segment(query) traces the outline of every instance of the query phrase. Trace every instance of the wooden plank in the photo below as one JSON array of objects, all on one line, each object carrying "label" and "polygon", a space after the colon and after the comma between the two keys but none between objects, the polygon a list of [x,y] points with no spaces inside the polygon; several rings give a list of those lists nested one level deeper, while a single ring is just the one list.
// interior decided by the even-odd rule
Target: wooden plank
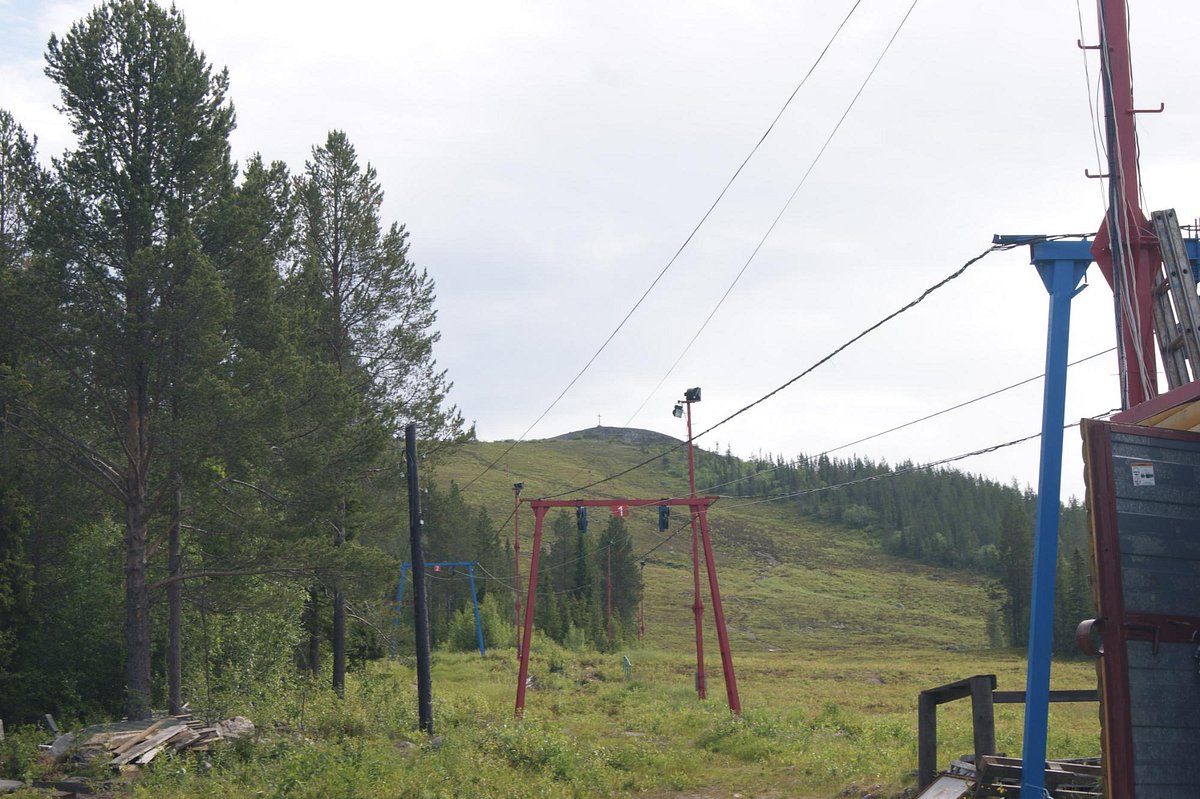
[{"label": "wooden plank", "polygon": [[[1045,770],[1045,782],[1047,786],[1055,785],[1092,782],[1100,778],[1100,767],[1095,765],[1056,761],[1049,761]],[[980,781],[1010,780],[1020,782],[1022,770],[1022,761],[1017,758],[995,756],[982,758],[980,770]]]},{"label": "wooden plank", "polygon": [[[172,724],[170,726],[160,729],[147,739],[112,760],[111,765],[122,765],[128,763],[153,748],[169,740],[187,729],[185,725],[179,724]],[[174,722],[173,718],[164,721]]]},{"label": "wooden plank", "polygon": [[[1086,702],[1096,702],[1099,698],[1097,689],[1066,689],[1064,690],[1053,690],[1049,692],[1049,699],[1050,703],[1065,702],[1071,703]],[[993,702],[997,704],[1023,704],[1026,700],[1026,691],[994,691],[993,696]]]},{"label": "wooden plank", "polygon": [[[1200,327],[1200,309],[1197,298],[1197,288],[1174,208],[1152,212],[1152,220],[1159,242],[1164,271],[1170,286],[1172,298],[1185,342],[1187,356],[1195,374],[1200,375],[1200,344],[1197,340],[1197,332]],[[1183,380],[1180,385],[1191,381]]]},{"label": "wooden plank", "polygon": [[1148,423],[1158,427],[1180,430],[1191,430],[1200,424],[1200,404],[1193,403],[1176,407],[1164,412],[1154,421]]},{"label": "wooden plank", "polygon": [[130,739],[115,750],[113,755],[120,755],[137,745],[138,742],[153,734],[171,720],[167,719],[162,719],[155,722],[143,730],[139,731],[139,735]]},{"label": "wooden plank", "polygon": [[136,759],[135,762],[139,765],[145,765],[152,761],[156,756],[166,749],[167,745],[166,743],[162,743],[146,752]]},{"label": "wooden plank", "polygon": [[201,738],[201,736],[193,730],[189,730],[186,734],[179,736],[178,739],[173,742],[173,747],[177,752],[187,747]]},{"label": "wooden plank", "polygon": [[993,691],[995,687],[995,677],[991,675],[974,677],[970,679],[972,708],[973,741],[976,763],[982,756],[996,754],[995,728],[993,702]]},{"label": "wooden plank", "polygon": [[1162,363],[1170,388],[1176,388],[1189,382],[1184,342],[1186,335],[1175,319],[1175,313],[1171,302],[1170,283],[1160,267],[1154,281],[1152,292],[1152,310],[1154,329],[1159,346]]},{"label": "wooden plank", "polygon": [[938,770],[937,757],[937,702],[932,694],[922,692],[918,697],[918,787],[922,788],[934,782]]}]

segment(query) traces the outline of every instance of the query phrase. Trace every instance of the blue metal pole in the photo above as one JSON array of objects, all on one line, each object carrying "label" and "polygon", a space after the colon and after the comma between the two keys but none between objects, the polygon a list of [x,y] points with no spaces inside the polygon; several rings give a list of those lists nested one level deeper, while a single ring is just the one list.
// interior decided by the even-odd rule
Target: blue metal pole
[{"label": "blue metal pole", "polygon": [[395,608],[394,627],[395,631],[391,648],[391,658],[395,659],[397,655],[397,647],[396,640],[401,624],[401,617],[402,599],[405,582],[405,573],[410,567],[409,562],[404,562],[401,567],[400,576],[395,602]]},{"label": "blue metal pole", "polygon": [[1021,799],[1045,799],[1044,774],[1046,755],[1056,569],[1060,506],[1063,436],[1071,301],[1091,259],[1089,242],[1045,242],[1031,245],[1032,260],[1050,295],[1044,398],[1029,635],[1022,768]]},{"label": "blue metal pole", "polygon": [[472,598],[476,628],[478,643],[478,647],[482,657],[485,653],[485,647],[481,624],[480,614],[476,590],[476,586],[474,572],[475,563],[468,563],[468,569],[469,581]]}]

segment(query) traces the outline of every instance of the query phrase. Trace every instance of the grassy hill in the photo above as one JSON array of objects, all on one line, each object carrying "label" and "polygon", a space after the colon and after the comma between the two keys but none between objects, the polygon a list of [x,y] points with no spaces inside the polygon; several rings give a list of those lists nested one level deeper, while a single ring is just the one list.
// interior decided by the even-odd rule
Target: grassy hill
[{"label": "grassy hill", "polygon": [[[970,573],[926,566],[884,554],[868,533],[833,527],[800,515],[793,506],[727,497],[715,503],[708,516],[734,653],[789,652],[816,650],[903,648],[920,650],[981,649],[989,646],[985,620],[997,610],[993,581]],[[457,481],[469,503],[486,506],[498,522],[512,513],[514,482],[524,481],[523,498],[554,496],[626,470],[670,448],[673,440],[655,433],[640,435],[613,428],[597,428],[557,438],[517,444],[494,469],[484,470],[507,450],[512,442],[472,443],[439,466],[434,479],[443,487]],[[647,644],[667,650],[687,650],[692,644],[690,535],[683,514],[675,514],[669,534],[675,536],[646,559],[644,588]],[[572,492],[558,498],[650,498],[687,495],[686,452],[680,449],[622,476],[583,492]],[[663,541],[654,508],[635,510],[629,521],[637,553],[648,551]],[[526,509],[522,516],[522,549],[527,552],[532,542],[532,514]]]}]

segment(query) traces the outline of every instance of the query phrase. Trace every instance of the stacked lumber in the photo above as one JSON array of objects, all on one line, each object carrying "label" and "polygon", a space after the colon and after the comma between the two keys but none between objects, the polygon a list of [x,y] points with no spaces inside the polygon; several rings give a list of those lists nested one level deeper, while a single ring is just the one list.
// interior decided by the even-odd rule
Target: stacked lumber
[{"label": "stacked lumber", "polygon": [[97,733],[81,743],[82,747],[93,748],[98,747],[112,756],[108,764],[118,767],[135,767],[147,764],[164,751],[207,751],[211,742],[222,737],[217,727],[208,726],[188,715],[162,717],[142,729]]},{"label": "stacked lumber", "polygon": [[[1102,796],[1099,785],[1102,770],[1097,760],[1093,759],[1047,761],[1044,777],[1044,784],[1048,795],[1057,799],[1075,799],[1083,797],[1098,797]],[[975,795],[980,797],[995,796],[1017,796],[1020,790],[1022,760],[995,755],[982,756],[979,772],[979,781]]]}]

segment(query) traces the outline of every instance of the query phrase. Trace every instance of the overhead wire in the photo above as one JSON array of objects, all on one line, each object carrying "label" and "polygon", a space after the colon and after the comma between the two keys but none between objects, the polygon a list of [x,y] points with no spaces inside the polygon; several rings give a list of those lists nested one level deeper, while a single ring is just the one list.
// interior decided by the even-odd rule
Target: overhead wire
[{"label": "overhead wire", "polygon": [[462,490],[468,489],[515,448],[559,402],[591,366],[624,326],[684,251],[721,201],[744,168],[768,137],[801,88],[805,85],[862,1],[856,0],[804,76],[789,96],[760,138],[751,149],[682,243],[646,289],[596,351],[550,404],[503,453],[464,486]]},{"label": "overhead wire", "polygon": [[[920,295],[895,311],[866,328],[783,384],[738,410],[701,432],[691,437],[693,441],[711,432],[783,391],[827,362],[855,343],[893,319],[917,306],[934,293],[958,278],[972,266],[992,252],[1011,249],[1019,245],[993,245],[971,258],[956,270],[928,288]],[[618,478],[644,467],[658,459],[685,446],[687,442],[679,442],[667,449],[630,467],[592,482],[549,497],[556,498],[586,490]],[[1042,240],[1073,237],[1074,233],[1070,235],[1038,237]]]},{"label": "overhead wire", "polygon": [[861,84],[795,187],[732,281],[671,366],[626,422],[624,426],[628,426],[644,408],[678,366],[717,313],[738,283],[775,229],[797,195],[805,184],[859,99],[911,15],[919,0],[914,0],[899,23]]},{"label": "overhead wire", "polygon": [[[991,391],[923,416],[838,446],[827,449],[816,455],[806,457],[809,461],[883,436],[938,417],[1031,383],[1045,377],[1042,373]],[[739,478],[707,487],[701,490],[707,493],[784,468],[789,464],[782,464],[767,468]],[[1068,368],[1078,365],[1114,351],[1113,347],[1077,360],[1068,364]]]}]

